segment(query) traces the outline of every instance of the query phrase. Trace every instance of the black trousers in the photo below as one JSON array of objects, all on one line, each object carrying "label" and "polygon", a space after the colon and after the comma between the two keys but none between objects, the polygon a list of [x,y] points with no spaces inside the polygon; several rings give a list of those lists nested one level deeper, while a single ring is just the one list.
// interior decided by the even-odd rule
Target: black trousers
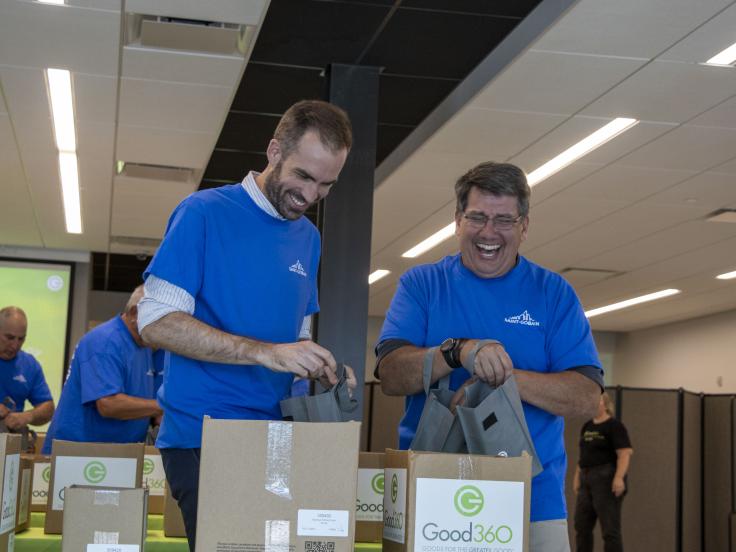
[{"label": "black trousers", "polygon": [[195,552],[197,514],[198,494],[198,486],[201,449],[169,449],[160,449],[162,460],[168,484],[172,495],[177,501],[182,513],[184,523],[190,551]]},{"label": "black trousers", "polygon": [[587,468],[582,468],[580,474],[580,488],[577,495],[574,524],[576,535],[576,552],[593,552],[593,531],[596,520],[600,520],[605,552],[619,552],[623,550],[621,527],[621,508],[623,496],[616,497],[611,489],[616,466],[609,464]]}]

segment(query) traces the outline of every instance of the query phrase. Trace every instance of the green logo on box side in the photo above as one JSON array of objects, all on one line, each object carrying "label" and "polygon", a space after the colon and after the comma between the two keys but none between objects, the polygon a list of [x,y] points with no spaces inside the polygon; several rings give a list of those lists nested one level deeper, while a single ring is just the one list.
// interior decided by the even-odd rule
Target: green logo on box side
[{"label": "green logo on box side", "polygon": [[42,474],[42,479],[47,483],[49,482],[50,478],[50,466],[47,466],[43,469]]},{"label": "green logo on box side", "polygon": [[372,488],[375,493],[383,495],[384,493],[384,489],[385,481],[383,473],[378,473],[372,478],[371,483]]},{"label": "green logo on box side", "polygon": [[397,498],[398,492],[398,479],[396,474],[393,474],[391,484],[391,497],[392,503],[395,503]]},{"label": "green logo on box side", "polygon": [[143,470],[143,474],[146,475],[150,475],[154,470],[154,463],[151,459],[147,458],[144,459]]},{"label": "green logo on box side", "polygon": [[99,483],[105,479],[106,475],[106,468],[104,464],[98,461],[92,461],[87,464],[84,469],[83,474],[84,478],[90,483],[94,484]]},{"label": "green logo on box side", "polygon": [[457,512],[464,516],[470,517],[476,515],[482,511],[484,504],[484,498],[482,492],[477,487],[470,485],[462,486],[455,494],[454,499],[454,505]]}]

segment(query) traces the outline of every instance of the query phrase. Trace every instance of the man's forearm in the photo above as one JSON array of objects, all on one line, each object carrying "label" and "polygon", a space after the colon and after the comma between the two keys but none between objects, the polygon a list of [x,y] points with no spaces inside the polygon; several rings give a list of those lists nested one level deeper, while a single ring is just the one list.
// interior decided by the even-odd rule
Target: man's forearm
[{"label": "man's forearm", "polygon": [[[426,349],[407,345],[393,351],[384,357],[379,364],[378,372],[383,392],[388,395],[405,396],[423,392],[423,368]],[[451,372],[438,349],[434,357],[431,383],[435,382]]]},{"label": "man's forearm", "polygon": [[628,471],[630,463],[630,458],[632,453],[632,449],[619,449],[616,451],[617,455],[616,470],[614,477],[617,478],[624,478]]},{"label": "man's forearm", "polygon": [[143,340],[149,345],[156,348],[162,348],[192,359],[212,362],[234,364],[264,364],[263,360],[269,346],[268,344],[248,338],[227,333],[206,324],[183,312],[173,312],[146,326],[141,333]]},{"label": "man's forearm", "polygon": [[514,373],[516,377],[520,396],[523,401],[533,405],[558,416],[592,418],[596,414],[601,392],[599,385],[589,378],[575,371],[567,371],[556,373],[539,373],[531,371],[516,369]]},{"label": "man's forearm", "polygon": [[96,400],[96,404],[98,411],[102,416],[122,420],[128,420],[145,418],[158,416],[163,413],[157,402],[152,399],[146,399],[120,393]]},{"label": "man's forearm", "polygon": [[28,412],[30,418],[29,425],[42,425],[48,423],[53,416],[54,410],[54,405],[53,401],[47,401],[38,405]]}]

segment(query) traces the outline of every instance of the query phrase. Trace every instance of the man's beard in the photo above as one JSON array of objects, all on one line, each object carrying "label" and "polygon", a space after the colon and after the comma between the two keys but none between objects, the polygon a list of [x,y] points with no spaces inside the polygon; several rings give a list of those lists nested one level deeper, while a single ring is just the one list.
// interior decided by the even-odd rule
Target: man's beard
[{"label": "man's beard", "polygon": [[[293,211],[289,208],[286,195],[290,191],[284,191],[284,183],[280,181],[282,163],[279,163],[274,169],[266,178],[264,185],[264,193],[267,198],[281,216],[288,220],[296,220],[302,216],[304,212]],[[300,200],[306,201],[301,194],[297,194]],[[311,205],[307,205],[304,210],[305,211]]]}]

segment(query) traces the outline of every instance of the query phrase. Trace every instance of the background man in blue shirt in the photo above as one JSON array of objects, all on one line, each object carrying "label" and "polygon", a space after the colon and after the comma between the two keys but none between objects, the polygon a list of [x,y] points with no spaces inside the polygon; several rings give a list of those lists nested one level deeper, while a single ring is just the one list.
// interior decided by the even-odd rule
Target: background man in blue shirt
[{"label": "background man in blue shirt", "polygon": [[143,295],[143,286],[139,286],[131,295],[122,314],[96,327],[85,335],[77,344],[58,406],[44,442],[43,453],[50,454],[53,439],[86,442],[106,442],[111,443],[144,442],[148,428],[152,420],[160,419],[162,412],[155,399],[157,374],[152,355],[152,350],[144,345],[137,329],[137,305]]},{"label": "background man in blue shirt", "polygon": [[[431,377],[433,383],[450,374],[451,389],[456,389],[472,374],[495,387],[514,374],[531,435],[544,470],[532,480],[530,552],[569,552],[564,493],[566,462],[563,437],[563,416],[592,416],[596,411],[603,383],[600,363],[584,312],[572,288],[559,276],[519,256],[517,251],[527,234],[530,190],[523,171],[514,165],[488,162],[473,168],[456,182],[456,231],[460,244],[460,254],[445,258],[433,264],[414,267],[402,276],[388,312],[377,347],[377,372],[385,394],[407,396],[406,411],[399,428],[400,448],[409,448],[425,401],[422,379],[423,359],[427,348],[437,346]],[[479,348],[473,366],[468,366],[468,356],[481,339],[497,340]]]},{"label": "background man in blue shirt", "polygon": [[[50,420],[54,412],[54,403],[40,364],[32,355],[21,350],[27,334],[27,317],[22,309],[11,305],[0,310],[0,418],[8,429],[18,433],[30,425],[43,425]],[[30,410],[24,411],[26,400],[34,407]]]},{"label": "background man in blue shirt", "polygon": [[[139,327],[146,342],[166,350],[166,368],[159,398],[165,413],[157,441],[172,494],[181,506],[190,547],[194,550],[197,512],[199,462],[203,416],[232,419],[281,419],[279,401],[288,396],[295,375],[321,380],[328,385],[336,383],[334,355],[310,340],[309,317],[318,311],[317,281],[320,253],[320,236],[313,224],[303,217],[307,209],[325,197],[338,178],[352,143],[351,125],[344,111],[323,101],[301,101],[291,107],[281,119],[267,148],[268,165],[262,173],[250,172],[241,183],[198,192],[185,199],[172,214],[162,243],[145,273],[145,296],[140,305]],[[351,371],[348,385],[356,383]]]}]

